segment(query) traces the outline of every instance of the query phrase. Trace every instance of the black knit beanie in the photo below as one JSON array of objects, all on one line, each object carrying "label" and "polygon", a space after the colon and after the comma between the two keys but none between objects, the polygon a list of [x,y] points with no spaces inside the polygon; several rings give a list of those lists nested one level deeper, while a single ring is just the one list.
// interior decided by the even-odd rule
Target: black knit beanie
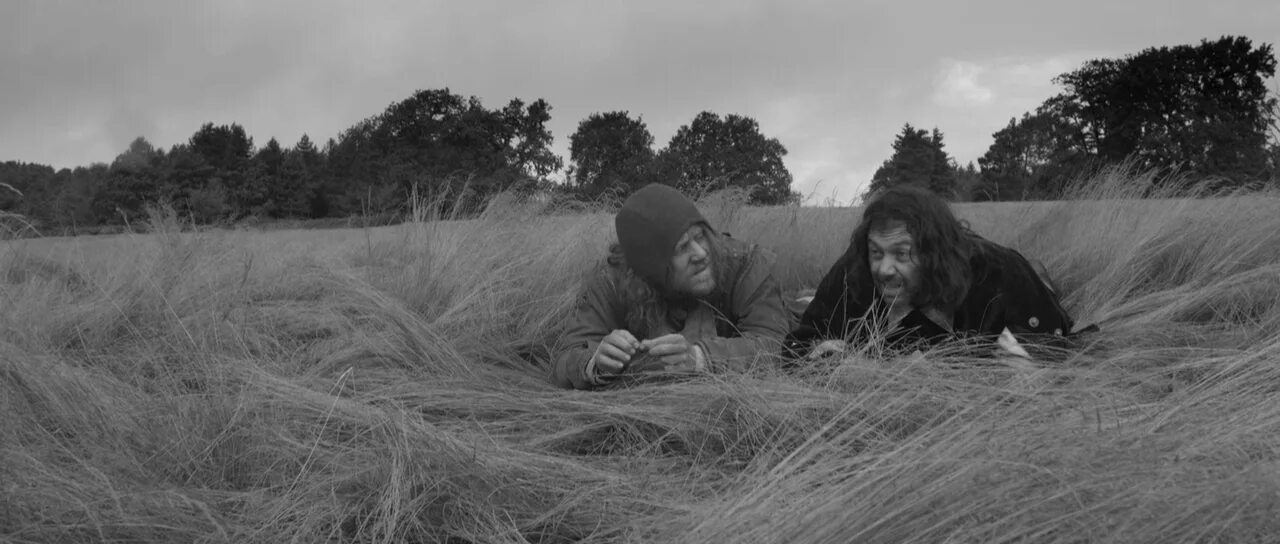
[{"label": "black knit beanie", "polygon": [[615,218],[616,233],[627,263],[635,273],[655,285],[661,286],[665,285],[667,267],[674,253],[675,244],[691,226],[700,223],[709,226],[694,204],[677,190],[670,186],[654,183],[646,186],[632,194],[625,202]]}]

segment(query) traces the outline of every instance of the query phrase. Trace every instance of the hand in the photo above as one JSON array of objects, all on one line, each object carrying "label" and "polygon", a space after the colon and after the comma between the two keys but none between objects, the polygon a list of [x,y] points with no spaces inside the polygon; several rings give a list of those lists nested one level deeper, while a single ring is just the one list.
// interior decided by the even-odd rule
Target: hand
[{"label": "hand", "polygon": [[826,340],[814,347],[806,357],[809,360],[816,360],[828,357],[837,354],[842,353],[848,349],[847,343],[842,340]]},{"label": "hand", "polygon": [[587,366],[587,376],[595,382],[599,378],[617,375],[623,368],[640,349],[640,342],[628,331],[620,329],[611,332],[601,340]]},{"label": "hand", "polygon": [[640,343],[640,348],[662,361],[668,371],[684,371],[705,372],[707,368],[706,355],[700,347],[695,344],[690,344],[682,334],[670,334],[656,338],[648,339]]}]

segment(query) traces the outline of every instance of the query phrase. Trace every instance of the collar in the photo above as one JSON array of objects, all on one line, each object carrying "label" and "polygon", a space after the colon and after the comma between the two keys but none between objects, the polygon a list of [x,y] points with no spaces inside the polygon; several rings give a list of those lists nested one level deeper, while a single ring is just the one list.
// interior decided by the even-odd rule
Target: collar
[{"label": "collar", "polygon": [[936,307],[931,306],[922,310],[921,313],[927,317],[931,321],[951,333],[954,333],[953,319],[953,315],[942,310]]},{"label": "collar", "polygon": [[888,321],[894,329],[898,328],[903,319],[913,311],[917,311],[938,326],[949,332],[954,332],[953,316],[936,307],[932,306],[923,309],[919,309],[908,306],[892,307],[888,315]]}]

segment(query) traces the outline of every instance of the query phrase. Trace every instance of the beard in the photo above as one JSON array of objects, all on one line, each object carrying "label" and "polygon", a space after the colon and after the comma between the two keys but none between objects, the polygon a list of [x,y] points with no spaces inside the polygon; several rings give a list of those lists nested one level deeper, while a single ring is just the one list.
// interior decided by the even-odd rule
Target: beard
[{"label": "beard", "polygon": [[879,297],[883,302],[893,305],[910,304],[910,287],[901,277],[894,277],[892,278],[877,278],[876,283],[876,290]]},{"label": "beard", "polygon": [[661,291],[664,299],[681,305],[695,304],[699,300],[704,299],[713,294],[718,284],[714,275],[714,267],[710,262],[702,267],[689,270],[688,274],[679,278],[671,277]]},{"label": "beard", "polygon": [[711,265],[708,264],[690,276],[686,286],[689,295],[697,297],[704,297],[710,294],[714,290],[716,283]]}]

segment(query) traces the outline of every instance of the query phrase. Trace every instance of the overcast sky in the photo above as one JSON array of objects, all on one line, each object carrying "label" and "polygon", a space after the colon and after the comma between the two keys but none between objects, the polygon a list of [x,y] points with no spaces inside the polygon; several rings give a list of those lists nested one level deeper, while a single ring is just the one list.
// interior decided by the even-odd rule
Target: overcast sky
[{"label": "overcast sky", "polygon": [[943,131],[948,152],[963,164],[980,156],[991,143],[991,134],[1058,91],[1050,79],[1092,58],[1119,57],[1151,46],[1189,44],[1226,35],[1248,36],[1255,44],[1280,42],[1280,0],[1088,0],[1042,2],[1011,0],[929,2],[861,0],[840,2],[684,1],[435,2],[221,1],[107,1],[5,0],[0,3],[0,158],[68,167],[112,160],[138,135],[165,149],[185,140],[205,122],[242,124],[259,146],[272,137],[291,147],[304,132],[319,144],[419,89],[446,88],[497,109],[512,98],[547,100],[552,106],[554,150],[568,161],[568,137],[590,113],[625,109],[646,122],[659,149],[700,111],[750,116],[790,151],[785,160],[799,190],[815,200],[849,201],[861,193],[904,123]]}]

